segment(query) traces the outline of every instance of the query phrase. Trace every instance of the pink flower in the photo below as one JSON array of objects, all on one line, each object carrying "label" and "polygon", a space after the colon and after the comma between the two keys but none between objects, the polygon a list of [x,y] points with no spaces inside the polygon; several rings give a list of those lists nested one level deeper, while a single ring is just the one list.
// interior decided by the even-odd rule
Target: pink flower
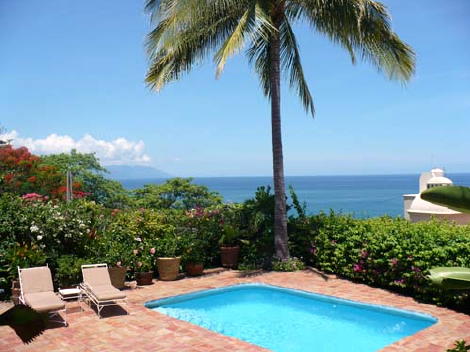
[{"label": "pink flower", "polygon": [[361,257],[363,258],[367,258],[369,255],[368,251],[364,250],[361,250]]},{"label": "pink flower", "polygon": [[43,196],[39,194],[35,193],[29,193],[22,196],[22,199],[30,201],[41,201],[43,198]]},{"label": "pink flower", "polygon": [[122,264],[121,261],[117,261],[119,262],[116,262],[116,266],[121,267]]},{"label": "pink flower", "polygon": [[150,250],[150,254],[154,255],[156,252],[155,248],[151,248]]},{"label": "pink flower", "polygon": [[396,258],[394,258],[390,260],[390,262],[392,266],[396,266],[398,263],[398,259]]},{"label": "pink flower", "polygon": [[362,272],[363,270],[362,266],[359,264],[354,264],[353,267],[353,271],[356,272]]}]

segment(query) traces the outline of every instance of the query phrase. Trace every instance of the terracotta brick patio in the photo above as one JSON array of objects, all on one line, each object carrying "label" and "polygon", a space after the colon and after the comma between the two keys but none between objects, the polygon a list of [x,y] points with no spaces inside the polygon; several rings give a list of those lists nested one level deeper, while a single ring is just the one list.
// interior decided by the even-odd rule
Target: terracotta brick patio
[{"label": "terracotta brick patio", "polygon": [[145,352],[156,351],[202,351],[206,352],[249,351],[266,351],[261,348],[239,340],[221,335],[183,321],[177,320],[143,307],[145,301],[194,291],[247,282],[258,282],[310,291],[365,302],[387,305],[431,314],[439,319],[438,323],[412,336],[401,340],[381,351],[404,351],[441,352],[452,346],[454,341],[462,338],[470,342],[470,316],[435,306],[417,303],[413,299],[386,291],[339,279],[309,270],[293,273],[255,273],[249,275],[236,271],[216,271],[198,278],[188,278],[172,282],[155,281],[151,286],[132,288],[127,290],[131,315],[126,315],[123,310],[110,307],[103,310],[104,317],[100,320],[90,308],[86,307],[84,312],[80,312],[73,303],[70,304],[69,327],[52,326],[42,335],[29,345],[23,345],[14,333],[9,327],[0,327],[0,351],[84,351],[127,351]]}]

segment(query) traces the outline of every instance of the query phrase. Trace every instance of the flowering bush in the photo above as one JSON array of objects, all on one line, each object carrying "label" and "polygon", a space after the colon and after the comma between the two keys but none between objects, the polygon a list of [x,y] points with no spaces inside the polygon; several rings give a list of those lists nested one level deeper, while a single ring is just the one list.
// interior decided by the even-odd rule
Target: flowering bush
[{"label": "flowering bush", "polygon": [[150,248],[146,248],[141,244],[138,249],[133,249],[134,259],[132,265],[133,272],[146,272],[153,271],[155,267],[155,255],[156,251],[154,247]]},{"label": "flowering bush", "polygon": [[[55,167],[51,165],[42,165],[40,157],[32,154],[25,147],[15,148],[10,145],[0,147],[0,192],[10,192],[15,194],[33,196],[35,194],[40,197],[45,196],[55,198],[62,198],[65,193],[65,182],[64,175]],[[77,183],[74,186],[80,194],[79,189],[81,185]]]},{"label": "flowering bush", "polygon": [[281,260],[274,260],[272,263],[272,268],[274,271],[289,272],[301,270],[305,269],[305,264],[299,259],[294,257],[283,261]]},{"label": "flowering bush", "polygon": [[425,222],[413,224],[403,219],[384,217],[361,220],[332,213],[328,215],[322,214],[303,219],[301,224],[295,224],[298,220],[291,219],[291,231],[296,230],[291,235],[291,246],[293,254],[304,258],[307,263],[336,274],[372,285],[388,288],[418,297],[439,304],[464,302],[468,296],[444,292],[432,287],[426,276],[430,268],[438,266],[459,266],[470,267],[470,226],[460,226],[438,221]]},{"label": "flowering bush", "polygon": [[[96,257],[97,239],[103,233],[106,210],[96,204],[82,200],[78,200],[70,203],[51,201],[38,201],[31,197],[24,198],[2,193],[0,197],[0,267],[2,271],[0,275],[0,284],[3,288],[7,288],[11,285],[10,281],[16,277],[17,271],[16,266],[25,267],[37,265],[42,265],[47,262],[54,272],[58,266],[57,261],[62,255],[73,255],[80,258],[91,258]],[[28,259],[21,263],[16,263],[14,258]]]}]

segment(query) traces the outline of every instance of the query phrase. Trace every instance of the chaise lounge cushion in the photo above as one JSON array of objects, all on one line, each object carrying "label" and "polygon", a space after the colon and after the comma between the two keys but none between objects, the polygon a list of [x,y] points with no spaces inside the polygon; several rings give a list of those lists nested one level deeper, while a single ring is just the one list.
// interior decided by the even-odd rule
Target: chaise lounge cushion
[{"label": "chaise lounge cushion", "polygon": [[60,310],[65,308],[65,304],[55,293],[51,292],[38,292],[34,293],[24,294],[25,303],[30,306],[34,309],[40,312],[44,312],[55,311]]},{"label": "chaise lounge cushion", "polygon": [[54,292],[51,273],[49,268],[44,266],[45,267],[39,267],[29,268],[21,270],[21,285],[23,294],[28,294],[42,292]]},{"label": "chaise lounge cushion", "polygon": [[96,267],[82,268],[83,281],[89,286],[92,287],[105,285],[112,286],[108,270],[106,266],[99,266],[101,267]]},{"label": "chaise lounge cushion", "polygon": [[96,298],[100,301],[109,301],[118,299],[122,299],[126,298],[126,294],[122,292],[110,285],[98,285],[92,286],[92,287],[88,285],[89,288]]}]

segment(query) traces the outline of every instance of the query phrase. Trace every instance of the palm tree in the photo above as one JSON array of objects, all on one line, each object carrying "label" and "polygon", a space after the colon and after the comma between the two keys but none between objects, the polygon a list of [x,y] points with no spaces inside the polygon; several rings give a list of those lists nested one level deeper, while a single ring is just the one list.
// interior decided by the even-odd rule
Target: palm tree
[{"label": "palm tree", "polygon": [[295,89],[305,109],[314,116],[313,100],[303,73],[299,51],[292,25],[296,22],[303,21],[309,23],[315,33],[322,34],[348,51],[354,64],[357,57],[374,65],[391,79],[397,79],[406,82],[414,72],[414,51],[391,30],[389,14],[385,6],[378,1],[368,0],[147,0],[146,7],[155,26],[148,36],[147,46],[150,62],[146,80],[150,88],[158,91],[167,83],[175,80],[213,53],[216,66],[216,76],[220,75],[228,58],[246,48],[246,54],[258,75],[264,93],[271,101],[273,172],[275,199],[275,221],[274,226],[275,256],[283,260],[289,257],[282,143],[281,124],[280,90],[281,72],[287,76],[291,87]]}]

